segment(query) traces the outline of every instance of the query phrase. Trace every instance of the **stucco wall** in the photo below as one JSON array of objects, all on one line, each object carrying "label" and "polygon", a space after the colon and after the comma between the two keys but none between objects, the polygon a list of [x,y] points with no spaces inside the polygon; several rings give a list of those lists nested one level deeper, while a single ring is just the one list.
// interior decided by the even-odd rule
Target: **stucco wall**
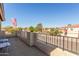
[{"label": "stucco wall", "polygon": [[17,36],[24,42],[30,46],[33,46],[35,41],[34,37],[34,33],[29,32],[25,31],[19,31],[18,33],[17,31]]}]

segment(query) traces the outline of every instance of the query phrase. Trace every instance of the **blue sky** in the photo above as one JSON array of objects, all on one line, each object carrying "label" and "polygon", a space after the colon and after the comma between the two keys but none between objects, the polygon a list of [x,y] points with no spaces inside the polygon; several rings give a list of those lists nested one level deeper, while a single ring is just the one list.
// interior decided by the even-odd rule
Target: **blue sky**
[{"label": "blue sky", "polygon": [[22,4],[18,3],[20,4],[10,3],[5,3],[4,6],[5,11],[5,15],[6,21],[5,21],[1,24],[4,26],[8,26],[12,25],[11,20],[12,18],[16,18],[17,22],[17,25],[23,27],[36,26],[36,24],[41,23],[45,26],[43,27],[50,27],[59,26],[63,26],[67,24],[79,24],[79,4],[62,4],[50,3],[44,4],[46,3],[43,4],[39,3],[35,4],[37,3],[33,4],[35,3],[29,4],[31,3],[27,4],[28,3],[24,4]]}]

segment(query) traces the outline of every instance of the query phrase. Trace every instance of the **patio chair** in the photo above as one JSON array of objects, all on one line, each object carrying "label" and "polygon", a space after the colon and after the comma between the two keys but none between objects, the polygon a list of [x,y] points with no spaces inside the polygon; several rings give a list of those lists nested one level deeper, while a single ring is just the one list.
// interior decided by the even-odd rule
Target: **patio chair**
[{"label": "patio chair", "polygon": [[8,39],[0,39],[0,54],[4,54],[7,52],[3,53],[5,52],[3,52],[5,47],[6,49],[7,47],[7,51],[8,51],[8,47],[10,46],[10,42],[9,44]]},{"label": "patio chair", "polygon": [[2,42],[4,43],[0,43],[0,48],[3,48],[11,46],[10,45],[10,43],[8,42]]}]

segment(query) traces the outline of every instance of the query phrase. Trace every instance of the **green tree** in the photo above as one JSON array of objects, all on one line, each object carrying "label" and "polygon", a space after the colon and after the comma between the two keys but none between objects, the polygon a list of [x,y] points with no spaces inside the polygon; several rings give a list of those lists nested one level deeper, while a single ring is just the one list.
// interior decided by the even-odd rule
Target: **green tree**
[{"label": "green tree", "polygon": [[25,27],[24,30],[27,30],[27,27]]},{"label": "green tree", "polygon": [[11,26],[8,26],[4,28],[5,30],[6,31],[10,33],[15,33],[16,30]]},{"label": "green tree", "polygon": [[59,29],[57,28],[52,28],[49,33],[51,34],[49,35],[59,35],[63,32],[59,31]]},{"label": "green tree", "polygon": [[10,26],[6,26],[8,27],[5,27],[5,29],[7,32],[11,32],[13,29],[14,28]]},{"label": "green tree", "polygon": [[42,23],[39,23],[38,25],[37,23],[36,30],[37,31],[43,32],[42,31],[43,26]]},{"label": "green tree", "polygon": [[15,29],[18,31],[22,31],[24,29],[20,27],[19,27]]},{"label": "green tree", "polygon": [[29,29],[31,32],[34,32],[35,30],[33,26],[30,26]]}]

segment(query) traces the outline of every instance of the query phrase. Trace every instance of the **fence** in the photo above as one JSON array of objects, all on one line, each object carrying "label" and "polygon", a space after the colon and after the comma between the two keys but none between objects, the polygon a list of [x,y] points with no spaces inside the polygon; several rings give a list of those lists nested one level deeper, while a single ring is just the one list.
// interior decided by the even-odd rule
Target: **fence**
[{"label": "fence", "polygon": [[51,36],[46,34],[38,33],[33,33],[25,31],[24,32],[22,31],[18,31],[17,33],[17,37],[18,35],[19,37],[24,39],[21,39],[27,43],[32,46],[33,45],[34,45],[36,41],[37,43],[37,41],[42,43],[46,45],[50,44],[51,45],[53,46],[54,44],[57,48],[58,47],[64,50],[65,50],[76,53],[77,54],[79,54],[79,38],[72,37],[64,36]]}]

